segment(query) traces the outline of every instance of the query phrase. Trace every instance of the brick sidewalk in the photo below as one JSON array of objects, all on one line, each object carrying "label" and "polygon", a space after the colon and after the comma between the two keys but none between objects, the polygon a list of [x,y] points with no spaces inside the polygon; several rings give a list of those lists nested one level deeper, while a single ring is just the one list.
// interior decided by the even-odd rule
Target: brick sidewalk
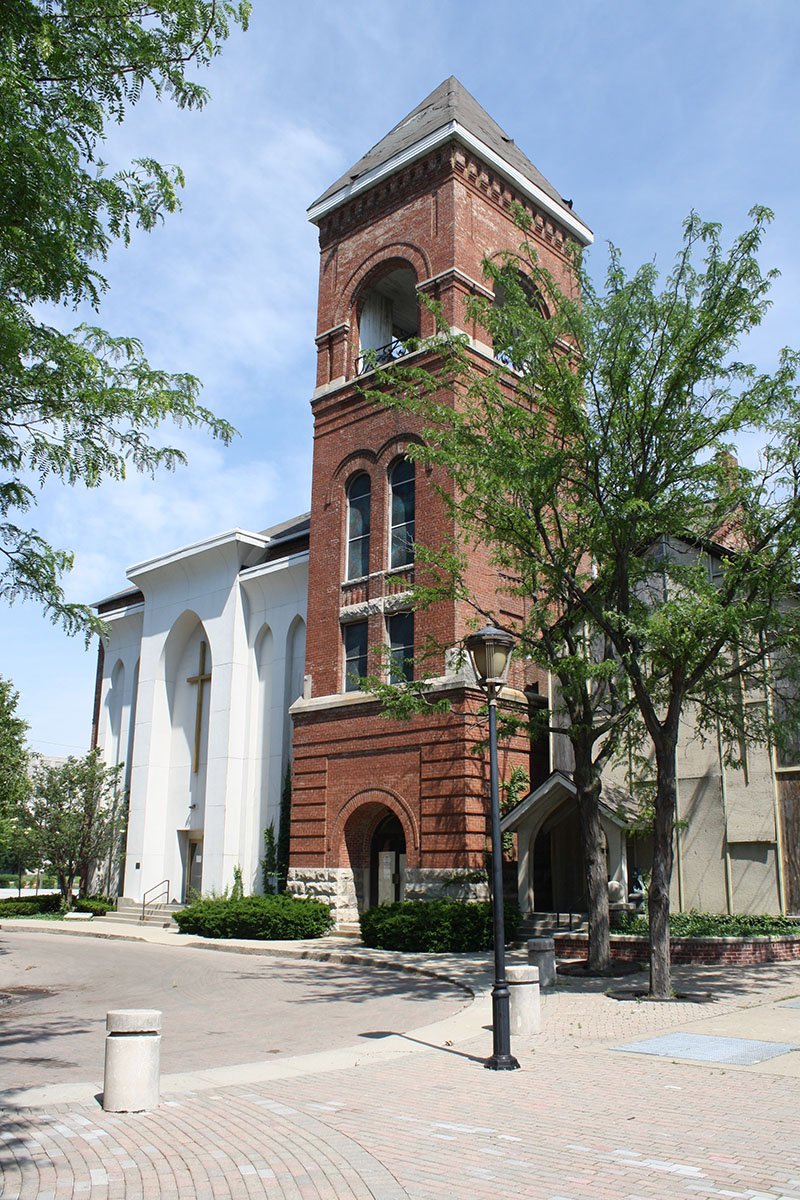
[{"label": "brick sidewalk", "polygon": [[156,1114],[127,1116],[105,1114],[95,1105],[72,1105],[7,1114],[1,1132],[6,1197],[24,1200],[198,1200],[249,1197],[337,1200],[357,1198],[429,1200],[517,1197],[545,1200],[729,1197],[735,1200],[800,1200],[800,1091],[797,1074],[779,1073],[791,1055],[753,1068],[711,1066],[614,1052],[612,1045],[688,1025],[710,1029],[728,1013],[740,1020],[772,1012],[800,1028],[800,1010],[769,1009],[777,1000],[800,993],[800,969],[775,966],[735,972],[712,969],[675,972],[680,982],[713,987],[715,1003],[639,1004],[608,999],[597,984],[572,981],[545,999],[542,1034],[515,1048],[524,1070],[504,1075],[484,1071],[481,1060],[490,1048],[491,1034],[406,1057],[250,1086],[241,1085],[166,1098]]}]

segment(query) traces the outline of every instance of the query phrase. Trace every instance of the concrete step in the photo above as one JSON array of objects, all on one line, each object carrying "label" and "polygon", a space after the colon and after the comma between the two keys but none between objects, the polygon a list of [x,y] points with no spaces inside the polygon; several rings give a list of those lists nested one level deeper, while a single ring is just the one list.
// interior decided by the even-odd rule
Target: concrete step
[{"label": "concrete step", "polygon": [[561,912],[555,913],[536,912],[528,914],[524,917],[516,935],[516,940],[521,941],[540,936],[550,936],[555,933],[574,932],[588,932],[587,914],[580,912]]},{"label": "concrete step", "polygon": [[149,915],[142,920],[140,909],[138,912],[109,912],[101,919],[105,922],[123,925],[146,925],[151,927],[168,928],[173,924],[171,914],[159,914]]},{"label": "concrete step", "polygon": [[334,932],[336,936],[357,940],[361,940],[361,934],[360,925],[356,922],[349,923],[345,922],[335,927]]}]

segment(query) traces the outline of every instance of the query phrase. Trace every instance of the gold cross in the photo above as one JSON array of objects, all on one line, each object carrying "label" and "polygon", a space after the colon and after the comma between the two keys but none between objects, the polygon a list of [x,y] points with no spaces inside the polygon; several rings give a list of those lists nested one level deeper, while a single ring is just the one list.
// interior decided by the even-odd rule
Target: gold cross
[{"label": "gold cross", "polygon": [[196,707],[193,769],[193,773],[198,773],[199,769],[202,716],[203,696],[204,684],[211,682],[211,671],[206,672],[206,658],[207,646],[205,641],[201,641],[199,651],[199,668],[197,674],[187,678],[187,683],[198,686]]}]

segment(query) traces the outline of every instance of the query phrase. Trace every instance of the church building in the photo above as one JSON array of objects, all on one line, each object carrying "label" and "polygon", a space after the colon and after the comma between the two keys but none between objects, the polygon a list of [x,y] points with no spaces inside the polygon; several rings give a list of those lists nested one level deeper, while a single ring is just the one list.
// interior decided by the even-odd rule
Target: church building
[{"label": "church building", "polygon": [[[225,888],[240,865],[247,890],[260,890],[264,829],[278,830],[281,791],[291,771],[290,891],[330,901],[340,924],[352,923],[363,908],[395,899],[442,895],[483,896],[488,794],[480,691],[457,649],[474,624],[474,609],[460,601],[441,601],[427,610],[411,610],[416,545],[438,546],[458,536],[444,499],[448,478],[415,465],[406,452],[423,434],[415,419],[364,398],[376,363],[435,361],[434,318],[422,299],[432,297],[451,328],[465,334],[476,372],[496,361],[484,331],[465,318],[465,300],[488,293],[481,263],[519,245],[511,208],[524,205],[541,261],[566,291],[571,286],[569,247],[590,245],[592,232],[574,210],[454,77],[443,83],[312,204],[308,218],[319,228],[320,256],[311,510],[258,533],[235,529],[129,568],[130,587],[97,605],[110,631],[101,649],[95,703],[95,739],[111,763],[125,761],[129,816],[122,894],[138,900],[167,881],[171,899]],[[734,807],[723,803],[732,786],[720,761],[689,764],[704,780],[702,797],[690,802],[676,903],[681,906],[787,911],[800,909],[798,850],[800,763],[781,768],[765,750],[756,785]],[[515,820],[522,908],[581,909],[582,883],[570,773],[555,739],[518,739],[501,751],[501,771],[524,767],[532,788]],[[398,721],[382,716],[378,701],[358,688],[363,675],[407,679],[426,646],[440,647],[424,664],[434,698],[447,697],[450,709]],[[632,850],[625,796],[610,780],[604,816],[610,879],[626,893]],[[468,587],[484,611],[521,617],[486,552],[471,553]],[[514,664],[504,700],[522,713],[549,700],[549,680],[531,667]],[[721,889],[702,891],[710,870]]]}]

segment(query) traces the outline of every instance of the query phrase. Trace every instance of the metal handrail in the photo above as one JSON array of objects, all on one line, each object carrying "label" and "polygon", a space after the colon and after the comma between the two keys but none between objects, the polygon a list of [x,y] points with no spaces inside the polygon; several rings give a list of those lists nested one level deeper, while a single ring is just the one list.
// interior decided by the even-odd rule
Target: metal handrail
[{"label": "metal handrail", "polygon": [[[403,356],[409,352],[409,347],[401,338],[393,337],[391,341],[382,346],[365,349],[358,357],[356,363],[356,374],[360,375],[381,365],[385,365]],[[409,337],[414,335],[405,335]]]},{"label": "metal handrail", "polygon": [[[146,907],[148,903],[154,904],[159,900],[162,895],[166,897],[167,904],[169,899],[170,881],[166,879],[148,889],[143,893],[142,910],[142,920],[146,919]],[[148,900],[148,896],[153,892],[157,892],[157,896]]]}]

